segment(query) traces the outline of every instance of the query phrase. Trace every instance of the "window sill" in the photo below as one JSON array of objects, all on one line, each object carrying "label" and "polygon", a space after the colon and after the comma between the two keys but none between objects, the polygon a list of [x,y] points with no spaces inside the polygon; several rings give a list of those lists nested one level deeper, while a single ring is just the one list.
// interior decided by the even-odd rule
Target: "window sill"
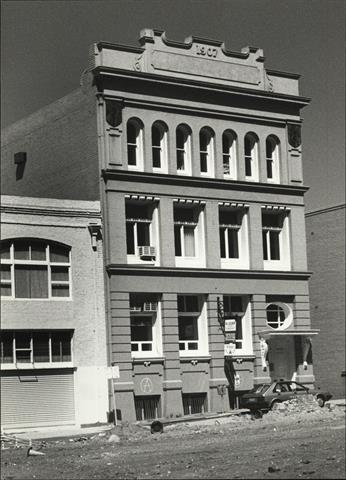
[{"label": "window sill", "polygon": [[159,265],[157,261],[155,260],[143,260],[139,257],[134,255],[127,255],[127,262],[128,264],[145,265],[153,265],[157,266]]},{"label": "window sill", "polygon": [[234,360],[240,359],[243,360],[253,360],[257,357],[253,354],[245,353],[238,353],[238,352],[231,355],[226,355],[225,353],[225,357],[229,357],[233,359]]},{"label": "window sill", "polygon": [[290,271],[291,269],[290,265],[280,260],[274,261],[276,260],[264,260],[263,263],[263,268],[264,270],[283,271]]},{"label": "window sill", "polygon": [[201,353],[198,353],[194,355],[190,354],[190,353],[187,355],[182,355],[180,352],[180,362],[183,363],[188,363],[194,360],[201,361],[208,361],[208,363],[211,359],[211,357],[212,356]]},{"label": "window sill", "polygon": [[40,298],[21,298],[9,297],[2,296],[0,301],[15,301],[24,302],[22,301],[29,302],[34,302],[41,301],[45,302],[49,301],[49,302],[53,301],[53,302],[57,301],[58,302],[65,301],[70,302],[74,299],[71,297],[60,297]]},{"label": "window sill", "polygon": [[137,364],[141,364],[145,362],[156,363],[164,363],[165,359],[165,357],[161,356],[155,356],[135,357],[133,355],[132,359],[132,363]]},{"label": "window sill", "polygon": [[24,364],[26,363],[20,364],[1,364],[0,370],[2,371],[7,370],[11,370],[15,371],[22,370],[34,370],[49,369],[74,368],[74,363],[72,362],[59,362],[49,363],[43,362],[41,363],[33,363],[35,364],[30,363]]},{"label": "window sill", "polygon": [[178,267],[184,267],[205,268],[205,262],[201,259],[198,257],[175,257],[175,266]]},{"label": "window sill", "polygon": [[224,269],[241,269],[248,270],[249,268],[249,262],[245,260],[239,259],[222,259],[221,257],[221,268]]}]

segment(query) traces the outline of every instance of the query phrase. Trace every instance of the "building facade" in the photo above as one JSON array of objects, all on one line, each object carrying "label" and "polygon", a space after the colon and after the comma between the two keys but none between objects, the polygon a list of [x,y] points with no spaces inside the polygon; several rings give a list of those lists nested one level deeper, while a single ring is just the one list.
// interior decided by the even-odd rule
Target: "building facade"
[{"label": "building facade", "polygon": [[12,430],[41,426],[81,425],[107,421],[108,405],[106,335],[105,322],[102,241],[100,235],[100,202],[74,201],[5,196],[1,197],[1,299],[2,303],[1,340],[1,424],[3,429]]},{"label": "building facade", "polygon": [[313,273],[309,283],[311,304],[311,321],[314,328],[320,329],[320,333],[313,341],[313,351],[314,371],[316,378],[316,384],[323,389],[328,389],[335,398],[345,398],[346,394],[345,389],[346,372],[345,363],[345,204],[312,211],[306,214],[307,246],[308,264]]},{"label": "building facade", "polygon": [[[89,67],[82,76],[81,89],[12,127],[7,133],[4,149],[5,168],[4,187],[16,195],[50,196],[78,200],[101,200],[103,227],[108,363],[119,368],[120,376],[112,381],[111,392],[118,418],[130,421],[208,411],[224,411],[237,405],[238,396],[257,384],[284,377],[310,384],[314,383],[311,355],[311,338],[318,330],[311,330],[304,214],[304,195],[307,189],[303,184],[300,111],[310,100],[299,95],[298,75],[264,69],[263,50],[248,46],[240,52],[228,51],[221,42],[192,37],[181,43],[167,39],[163,31],[145,29],[141,33],[139,47],[99,43],[92,47]],[[25,153],[25,167],[14,175],[13,154]],[[41,182],[43,168],[48,174],[47,182]],[[50,154],[55,161],[45,161]]]}]

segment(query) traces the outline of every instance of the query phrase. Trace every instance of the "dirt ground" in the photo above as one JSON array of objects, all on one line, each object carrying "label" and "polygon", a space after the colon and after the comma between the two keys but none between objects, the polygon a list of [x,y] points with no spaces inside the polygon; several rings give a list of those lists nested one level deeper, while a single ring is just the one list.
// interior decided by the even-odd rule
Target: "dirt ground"
[{"label": "dirt ground", "polygon": [[[221,418],[203,422],[165,426],[163,434],[151,434],[149,430],[138,426],[115,427],[112,431],[88,437],[34,442],[33,447],[41,450],[46,456],[27,456],[27,447],[15,448],[9,445],[1,453],[1,478],[5,480],[20,479],[153,479],[159,478],[172,479],[206,478],[211,479],[294,478],[345,479],[345,408],[338,407],[331,411],[325,408],[313,412],[290,415],[272,411],[259,420],[252,420],[250,416]],[[119,442],[109,441],[110,436],[115,433],[121,438]]]}]

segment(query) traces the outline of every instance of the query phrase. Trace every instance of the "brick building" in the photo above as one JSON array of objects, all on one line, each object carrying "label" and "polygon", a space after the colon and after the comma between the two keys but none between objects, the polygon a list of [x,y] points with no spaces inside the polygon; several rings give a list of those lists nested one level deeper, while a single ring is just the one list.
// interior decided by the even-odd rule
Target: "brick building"
[{"label": "brick building", "polygon": [[1,200],[1,296],[2,303],[1,340],[1,425],[6,431],[36,426],[77,425],[107,421],[108,403],[106,337],[105,321],[102,241],[97,233],[100,228],[100,205],[98,201],[77,201],[2,195]]},{"label": "brick building", "polygon": [[313,273],[309,283],[311,304],[311,321],[314,328],[320,329],[320,334],[313,341],[313,350],[314,370],[316,378],[316,384],[323,389],[329,389],[335,398],[345,398],[346,394],[345,389],[346,370],[345,363],[345,204],[313,211],[306,213],[307,246],[308,264]]},{"label": "brick building", "polygon": [[[4,193],[102,202],[107,329],[108,362],[120,367],[120,377],[112,383],[118,416],[129,421],[205,411],[222,411],[236,404],[238,395],[259,383],[275,378],[292,378],[307,384],[314,383],[310,337],[318,332],[311,329],[310,319],[304,214],[304,188],[302,174],[300,111],[310,100],[298,95],[298,75],[265,69],[262,49],[247,47],[240,52],[228,51],[221,42],[192,37],[182,43],[169,40],[162,31],[146,29],[141,32],[139,47],[99,43],[92,47],[89,67],[82,76],[80,89],[11,127],[4,148]],[[20,172],[14,170],[13,155],[25,151],[26,163]],[[226,343],[220,323],[225,326]]]}]

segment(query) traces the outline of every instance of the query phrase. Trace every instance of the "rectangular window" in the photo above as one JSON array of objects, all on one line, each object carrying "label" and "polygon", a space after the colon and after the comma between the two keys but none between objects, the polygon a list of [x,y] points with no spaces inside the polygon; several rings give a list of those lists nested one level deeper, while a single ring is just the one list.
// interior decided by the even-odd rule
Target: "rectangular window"
[{"label": "rectangular window", "polygon": [[264,260],[281,260],[281,254],[280,250],[281,238],[283,226],[283,218],[281,214],[276,214],[262,213],[262,229],[263,251],[263,256]]},{"label": "rectangular window", "polygon": [[11,266],[9,265],[1,264],[1,296],[11,296],[12,294],[11,272]]},{"label": "rectangular window", "polygon": [[220,243],[220,252],[221,258],[228,259],[240,259],[239,244],[240,230],[242,226],[242,219],[243,213],[239,211],[235,211],[230,209],[223,209],[219,208],[219,221]]},{"label": "rectangular window", "polygon": [[185,257],[196,257],[196,231],[198,224],[198,213],[193,208],[184,208],[174,207],[174,226],[175,248],[175,255]]},{"label": "rectangular window", "polygon": [[1,334],[1,362],[4,363],[24,364],[31,363],[37,364],[57,362],[71,362],[72,358],[71,351],[71,343],[72,333],[68,331],[4,331]]},{"label": "rectangular window", "polygon": [[178,309],[178,319],[179,341],[179,348],[180,352],[199,351],[203,350],[202,342],[206,333],[202,327],[202,324],[204,326],[202,315],[202,302],[198,295],[178,295],[177,299]]},{"label": "rectangular window", "polygon": [[131,316],[131,350],[136,352],[141,351],[146,351],[151,352],[153,349],[153,325],[151,317],[141,316]]},{"label": "rectangular window", "polygon": [[12,363],[14,363],[13,340],[13,333],[11,332],[9,333],[4,331],[2,332],[1,333],[0,339],[1,355],[1,364]]},{"label": "rectangular window", "polygon": [[246,310],[243,306],[243,300],[241,296],[224,296],[223,300],[224,302],[224,318],[227,325],[227,320],[232,322],[228,322],[228,332],[226,326],[226,332],[233,343],[235,343],[235,349],[243,349],[243,318]]},{"label": "rectangular window", "polygon": [[198,318],[193,316],[189,317],[185,316],[179,318],[179,350],[198,350]]},{"label": "rectangular window", "polygon": [[51,342],[52,358],[52,362],[70,362],[72,358],[71,357],[71,336],[70,332],[56,332],[51,334]]},{"label": "rectangular window", "polygon": [[70,297],[70,249],[65,246],[34,240],[16,240],[3,246],[3,256],[1,268],[1,296],[6,297],[22,299],[45,299],[57,297]]},{"label": "rectangular window", "polygon": [[43,362],[50,362],[50,332],[33,332],[33,360],[38,363]]},{"label": "rectangular window", "polygon": [[31,334],[24,332],[17,332],[15,338],[15,345],[16,363],[32,363],[33,359],[32,358],[32,341]]},{"label": "rectangular window", "polygon": [[223,307],[225,326],[225,355],[253,355],[252,327],[251,314],[251,297],[248,295],[223,295]]},{"label": "rectangular window", "polygon": [[48,271],[46,266],[15,265],[15,294],[16,298],[48,298]]},{"label": "rectangular window", "polygon": [[182,394],[183,404],[184,415],[200,414],[204,414],[207,410],[207,393],[199,393],[197,394]]},{"label": "rectangular window", "polygon": [[160,400],[160,396],[135,396],[135,402],[136,420],[138,421],[149,420],[153,420],[161,417]]},{"label": "rectangular window", "polygon": [[143,260],[150,260],[155,259],[156,255],[155,249],[153,245],[153,236],[152,231],[153,227],[152,222],[154,207],[153,205],[145,204],[136,204],[126,202],[126,231],[127,253],[129,255],[134,255]]},{"label": "rectangular window", "polygon": [[160,324],[160,307],[159,296],[156,294],[130,293],[130,314],[131,336],[131,350],[134,357],[139,356],[156,356],[162,353],[161,327]]}]

